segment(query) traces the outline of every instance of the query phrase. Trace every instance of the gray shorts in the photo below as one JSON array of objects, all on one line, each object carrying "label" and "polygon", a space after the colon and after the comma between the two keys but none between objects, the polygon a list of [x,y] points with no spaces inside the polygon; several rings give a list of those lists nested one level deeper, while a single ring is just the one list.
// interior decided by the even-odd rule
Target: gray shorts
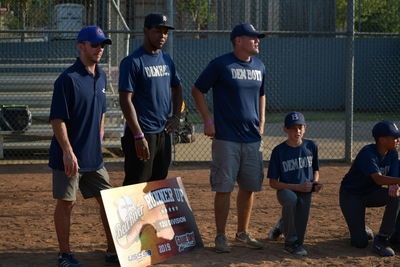
[{"label": "gray shorts", "polygon": [[72,178],[67,177],[63,170],[59,170],[53,169],[53,199],[59,199],[69,201],[76,201],[78,186],[82,194],[85,199],[95,197],[101,197],[100,190],[112,188],[111,184],[109,182],[109,176],[107,171],[105,167],[104,167],[96,171],[80,173],[76,176]]},{"label": "gray shorts", "polygon": [[214,139],[212,142],[212,159],[210,176],[210,180],[212,191],[221,192],[232,192],[236,181],[238,184],[240,189],[253,192],[261,191],[264,175],[262,152],[262,142],[246,143],[240,143]]}]

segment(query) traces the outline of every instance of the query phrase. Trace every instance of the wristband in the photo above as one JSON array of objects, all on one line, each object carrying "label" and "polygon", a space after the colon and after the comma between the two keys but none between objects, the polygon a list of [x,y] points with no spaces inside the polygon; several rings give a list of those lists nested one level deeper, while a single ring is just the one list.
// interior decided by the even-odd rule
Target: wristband
[{"label": "wristband", "polygon": [[207,126],[213,124],[213,122],[214,121],[210,120],[206,122],[204,122],[204,126]]},{"label": "wristband", "polygon": [[134,137],[135,140],[143,139],[144,138],[144,134],[142,133],[143,134],[139,134],[135,136]]}]

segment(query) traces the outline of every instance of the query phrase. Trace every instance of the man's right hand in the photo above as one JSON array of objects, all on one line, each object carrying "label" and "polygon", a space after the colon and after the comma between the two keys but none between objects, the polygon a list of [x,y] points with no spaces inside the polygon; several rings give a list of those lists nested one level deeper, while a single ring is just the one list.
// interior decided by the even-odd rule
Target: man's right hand
[{"label": "man's right hand", "polygon": [[79,167],[77,159],[74,153],[72,152],[64,152],[63,155],[63,160],[65,172],[66,176],[71,178],[75,177],[78,173]]},{"label": "man's right hand", "polygon": [[212,124],[206,125],[204,127],[204,133],[206,136],[213,137],[215,136],[215,127],[213,123],[210,123]]},{"label": "man's right hand", "polygon": [[150,154],[147,140],[144,138],[140,138],[142,139],[136,139],[134,140],[135,144],[136,154],[140,161],[141,160],[146,161],[150,159]]},{"label": "man's right hand", "polygon": [[388,189],[388,193],[390,197],[399,197],[400,195],[400,189],[399,185],[395,184],[396,185],[389,185]]}]

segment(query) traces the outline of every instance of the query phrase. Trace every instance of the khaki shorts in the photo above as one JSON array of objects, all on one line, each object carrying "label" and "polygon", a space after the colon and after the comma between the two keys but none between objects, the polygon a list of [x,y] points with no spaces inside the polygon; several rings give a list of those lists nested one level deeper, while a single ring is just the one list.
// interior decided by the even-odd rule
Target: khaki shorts
[{"label": "khaki shorts", "polygon": [[261,141],[252,143],[240,143],[214,139],[212,143],[212,159],[210,176],[210,180],[212,191],[221,192],[232,192],[237,181],[240,189],[253,192],[261,191],[264,175],[263,161],[262,154],[262,145]]},{"label": "khaki shorts", "polygon": [[75,201],[76,199],[78,188],[78,186],[82,194],[85,199],[95,197],[101,197],[100,191],[104,189],[108,189],[112,187],[109,182],[109,176],[107,171],[105,167],[104,167],[96,171],[80,173],[76,176],[72,178],[66,176],[65,172],[63,170],[59,170],[53,169],[53,199],[59,199],[69,201]]}]

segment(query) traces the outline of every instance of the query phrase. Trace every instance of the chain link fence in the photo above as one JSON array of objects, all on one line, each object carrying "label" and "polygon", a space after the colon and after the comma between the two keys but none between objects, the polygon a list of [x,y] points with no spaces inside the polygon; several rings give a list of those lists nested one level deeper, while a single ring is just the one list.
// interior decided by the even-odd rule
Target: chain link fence
[{"label": "chain link fence", "polygon": [[[123,132],[124,122],[118,103],[118,65],[122,59],[143,43],[142,27],[145,15],[151,12],[161,12],[173,18],[176,30],[171,32],[166,50],[172,55],[183,82],[185,107],[184,123],[194,127],[193,141],[175,134],[173,159],[178,162],[187,161],[211,161],[211,140],[203,135],[202,121],[197,112],[191,94],[191,89],[198,76],[211,59],[233,50],[228,36],[233,26],[242,22],[250,22],[260,31],[267,32],[267,37],[261,40],[259,57],[266,65],[266,94],[267,98],[266,125],[264,136],[264,159],[268,160],[273,147],[284,141],[283,120],[286,113],[294,110],[304,112],[308,125],[306,137],[318,142],[321,160],[351,160],[363,145],[373,142],[370,129],[378,120],[387,119],[399,122],[400,46],[400,1],[394,0],[335,0],[254,0],[244,1],[222,0],[129,1],[117,0],[80,1],[52,0],[8,1],[0,0],[0,105],[28,105],[32,113],[32,124],[24,133],[0,130],[0,163],[46,162],[52,133],[48,119],[53,84],[57,76],[67,67],[73,63],[78,54],[75,45],[75,38],[80,28],[86,25],[100,25],[113,40],[113,45],[105,49],[101,64],[108,74],[108,108],[104,146],[105,161],[123,161],[123,156],[120,146],[120,137]],[[211,104],[211,93],[206,96]]]}]

